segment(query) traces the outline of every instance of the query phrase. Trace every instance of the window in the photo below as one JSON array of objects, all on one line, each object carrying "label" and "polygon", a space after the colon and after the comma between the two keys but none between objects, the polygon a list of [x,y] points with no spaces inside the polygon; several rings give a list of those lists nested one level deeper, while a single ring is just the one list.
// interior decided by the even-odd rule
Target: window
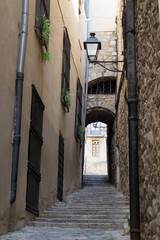
[{"label": "window", "polygon": [[92,143],[92,156],[99,156],[99,140],[93,140]]},{"label": "window", "polygon": [[36,5],[35,22],[35,29],[41,45],[46,47],[47,48],[48,43],[46,43],[43,41],[41,35],[42,37],[43,27],[43,23],[45,19],[49,19],[50,15],[50,0],[36,0]]},{"label": "window", "polygon": [[115,94],[116,90],[116,80],[105,80],[98,82],[89,86],[88,89],[88,94]]},{"label": "window", "polygon": [[63,46],[63,54],[62,71],[62,77],[61,94],[61,100],[65,107],[69,108],[69,106],[67,106],[66,97],[65,97],[67,92],[70,90],[70,52],[71,46],[69,38],[67,29],[65,27],[64,29]]},{"label": "window", "polygon": [[59,201],[62,201],[63,199],[63,184],[64,168],[64,140],[60,132],[59,137],[59,142],[58,157],[58,178],[57,193],[57,197]]},{"label": "window", "polygon": [[81,142],[83,133],[82,124],[82,88],[79,78],[77,81],[77,90],[76,105],[76,109],[75,124],[75,134],[76,138],[78,138]]}]

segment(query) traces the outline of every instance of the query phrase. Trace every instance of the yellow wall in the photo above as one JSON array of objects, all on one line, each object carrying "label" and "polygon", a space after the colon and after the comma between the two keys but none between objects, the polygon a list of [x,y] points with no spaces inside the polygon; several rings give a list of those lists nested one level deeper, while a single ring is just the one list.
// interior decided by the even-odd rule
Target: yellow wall
[{"label": "yellow wall", "polygon": [[[14,3],[6,1],[0,2],[0,23],[1,21],[0,30],[3,37],[0,38],[0,102],[1,108],[0,121],[1,125],[0,130],[1,135],[0,148],[1,149],[0,172],[1,179],[0,184],[1,199],[0,200],[0,223],[2,223],[2,227],[0,227],[0,233],[15,229],[23,225],[28,218],[33,218],[33,215],[25,211],[26,192],[28,147],[30,119],[32,88],[32,84],[34,84],[45,106],[43,121],[43,142],[41,156],[41,176],[39,200],[39,207],[41,211],[56,201],[57,187],[58,157],[58,148],[59,132],[60,130],[65,140],[64,173],[64,196],[75,189],[80,186],[80,172],[79,174],[81,148],[74,136],[75,121],[76,95],[77,78],[79,77],[83,88],[83,99],[84,97],[85,69],[85,53],[82,49],[79,40],[86,39],[84,31],[80,34],[79,22],[86,29],[86,22],[81,20],[81,16],[85,17],[83,3],[81,7],[82,14],[77,19],[72,1],[52,0],[50,8],[50,18],[53,24],[53,35],[50,39],[49,46],[49,50],[51,54],[51,61],[43,64],[40,57],[41,49],[34,27],[35,23],[35,1],[29,1],[29,23],[24,76],[23,95],[22,114],[20,151],[18,173],[17,194],[15,203],[11,206],[9,202],[10,200],[10,185],[12,156],[12,137],[14,122],[14,111],[16,68],[18,48],[18,35],[21,23],[21,0],[16,0]],[[71,104],[69,113],[65,113],[60,100],[61,90],[62,57],[63,51],[63,26],[67,27],[71,44],[71,65],[70,74]]]}]

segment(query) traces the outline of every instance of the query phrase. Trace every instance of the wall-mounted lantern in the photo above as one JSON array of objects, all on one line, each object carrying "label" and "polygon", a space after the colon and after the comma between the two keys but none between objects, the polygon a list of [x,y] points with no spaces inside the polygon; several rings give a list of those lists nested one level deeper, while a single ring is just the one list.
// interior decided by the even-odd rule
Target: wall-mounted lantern
[{"label": "wall-mounted lantern", "polygon": [[84,48],[87,52],[87,55],[89,62],[97,60],[98,53],[101,48],[101,42],[99,41],[98,40],[95,36],[95,33],[90,33],[90,37],[84,42]]}]

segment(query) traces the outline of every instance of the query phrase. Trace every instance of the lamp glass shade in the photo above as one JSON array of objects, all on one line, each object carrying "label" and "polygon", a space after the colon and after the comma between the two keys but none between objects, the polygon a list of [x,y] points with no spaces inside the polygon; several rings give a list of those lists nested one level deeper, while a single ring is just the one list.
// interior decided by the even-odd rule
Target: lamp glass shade
[{"label": "lamp glass shade", "polygon": [[89,60],[96,60],[97,56],[95,55],[97,55],[98,45],[97,43],[92,44],[94,43],[90,44],[88,42],[87,47],[88,56]]}]

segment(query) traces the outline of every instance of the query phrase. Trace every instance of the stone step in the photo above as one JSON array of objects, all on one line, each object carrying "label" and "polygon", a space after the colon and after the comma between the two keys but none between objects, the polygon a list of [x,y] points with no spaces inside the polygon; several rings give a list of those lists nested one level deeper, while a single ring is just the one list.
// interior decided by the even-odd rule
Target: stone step
[{"label": "stone step", "polygon": [[83,219],[87,218],[88,219],[92,219],[93,217],[99,219],[125,219],[125,221],[128,217],[127,213],[126,215],[122,214],[121,215],[119,214],[120,215],[113,214],[115,215],[111,214],[110,215],[108,214],[104,215],[104,214],[99,215],[97,214],[90,214],[92,215],[86,214],[76,214],[72,213],[74,214],[67,213],[64,215],[65,214],[56,213],[58,214],[52,213],[50,214],[41,214],[41,216],[37,218],[39,219],[40,218],[56,218],[54,219],[58,218],[61,219],[59,218],[66,219]]},{"label": "stone step", "polygon": [[95,214],[110,214],[108,213],[115,214],[127,214],[129,213],[129,209],[128,208],[126,209],[98,209],[92,208],[94,209],[77,209],[79,208],[75,209],[60,209],[56,208],[58,209],[49,209],[43,212],[46,214],[55,213],[56,213],[56,214],[61,212],[63,214],[71,213],[78,214],[92,214],[90,213]]},{"label": "stone step", "polygon": [[81,218],[77,218],[67,217],[66,216],[63,218],[54,218],[56,217],[52,218],[48,218],[48,216],[43,216],[42,218],[42,216],[38,218],[37,217],[36,221],[40,221],[55,222],[72,222],[87,223],[87,222],[92,223],[122,223],[126,222],[126,219],[116,218],[118,219],[112,218],[107,218],[109,219],[102,218],[98,218],[96,215],[93,219],[93,216],[89,218],[83,216],[83,218],[79,219]]},{"label": "stone step", "polygon": [[59,223],[55,222],[39,221],[32,221],[34,222],[29,222],[29,226],[34,226],[39,227],[43,226],[52,227],[71,228],[82,228],[87,229],[85,228],[100,229],[111,230],[119,230],[123,229],[123,226],[125,226],[121,223],[90,223],[83,223],[79,222],[75,223],[62,223],[64,222]]},{"label": "stone step", "polygon": [[[63,232],[63,229],[79,229],[83,229],[83,232],[91,230],[104,231],[106,236],[105,240],[129,240],[128,236],[122,236],[124,228],[126,228],[128,221],[129,210],[128,201],[120,192],[109,183],[106,176],[90,176],[84,177],[84,187],[67,197],[63,202],[59,202],[46,211],[38,217],[37,217],[35,221],[29,223],[29,225],[39,228],[45,227],[46,228],[60,228]],[[113,232],[117,233],[116,237],[114,239],[112,234]],[[110,236],[110,238],[107,237]]]}]

